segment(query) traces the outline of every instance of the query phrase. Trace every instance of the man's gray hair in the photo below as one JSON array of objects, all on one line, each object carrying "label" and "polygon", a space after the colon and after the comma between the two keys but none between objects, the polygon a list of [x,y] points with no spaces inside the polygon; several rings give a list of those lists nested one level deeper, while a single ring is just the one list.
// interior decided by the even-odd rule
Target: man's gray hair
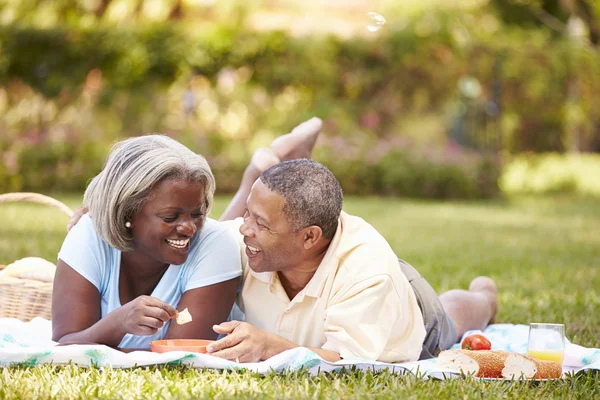
[{"label": "man's gray hair", "polygon": [[215,188],[215,179],[207,162],[203,156],[195,153],[175,140],[163,135],[154,134],[126,139],[115,144],[102,171],[91,182],[84,193],[84,204],[89,207],[89,213],[92,218],[95,229],[102,239],[118,250],[129,251],[133,249],[131,232],[126,228],[125,223],[133,218],[150,198],[153,189],[157,183],[167,178],[184,179],[191,183],[200,183],[204,186],[202,204],[202,214],[206,217],[211,210]]},{"label": "man's gray hair", "polygon": [[285,203],[283,211],[296,231],[309,226],[315,225],[321,228],[325,239],[331,240],[335,234],[342,208],[343,198],[341,186],[333,174],[324,166],[314,161],[307,159],[297,159],[299,160],[286,161],[275,165],[266,170],[260,175],[260,179],[267,188],[283,197]]}]

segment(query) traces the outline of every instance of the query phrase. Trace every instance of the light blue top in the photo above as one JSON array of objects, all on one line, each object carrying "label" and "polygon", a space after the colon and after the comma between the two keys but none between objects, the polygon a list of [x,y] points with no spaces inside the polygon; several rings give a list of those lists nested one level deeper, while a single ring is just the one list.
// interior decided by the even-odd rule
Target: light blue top
[{"label": "light blue top", "polygon": [[[202,230],[196,235],[190,244],[190,250],[186,262],[180,265],[170,265],[151,295],[176,308],[183,293],[189,290],[229,280],[241,275],[241,255],[237,237],[223,223],[207,218]],[[114,248],[99,237],[94,228],[91,218],[86,213],[68,233],[60,251],[58,257],[90,282],[98,289],[101,297],[101,318],[121,306],[119,294],[119,280],[121,257],[121,251]],[[162,339],[167,331],[169,322],[151,336],[138,336],[127,333],[118,346],[122,348],[148,348],[150,341]]]}]

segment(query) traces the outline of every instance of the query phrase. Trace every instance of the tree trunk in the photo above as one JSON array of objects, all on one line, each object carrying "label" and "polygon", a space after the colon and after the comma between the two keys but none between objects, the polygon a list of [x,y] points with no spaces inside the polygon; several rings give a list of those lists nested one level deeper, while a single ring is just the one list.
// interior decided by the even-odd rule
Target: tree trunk
[{"label": "tree trunk", "polygon": [[177,0],[174,6],[170,11],[168,19],[171,20],[179,20],[182,18],[183,14],[183,7],[182,0]]},{"label": "tree trunk", "polygon": [[101,0],[99,5],[94,12],[95,16],[99,19],[101,19],[105,13],[112,1],[113,0]]},{"label": "tree trunk", "polygon": [[595,11],[593,7],[588,1],[584,0],[578,0],[577,5],[578,13],[580,17],[586,24],[588,28],[589,32],[589,39],[593,46],[598,47],[600,44],[600,15],[596,16]]}]

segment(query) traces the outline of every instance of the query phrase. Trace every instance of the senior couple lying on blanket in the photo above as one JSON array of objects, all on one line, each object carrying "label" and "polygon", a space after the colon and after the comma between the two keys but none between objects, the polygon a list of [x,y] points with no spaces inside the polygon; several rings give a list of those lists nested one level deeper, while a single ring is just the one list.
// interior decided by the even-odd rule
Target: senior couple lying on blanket
[{"label": "senior couple lying on blanket", "polygon": [[[398,259],[385,239],[368,222],[342,211],[342,189],[333,174],[324,166],[308,159],[322,125],[315,117],[256,152],[244,174],[239,190],[219,222],[208,218],[216,182],[205,159],[174,140],[157,134],[126,139],[114,147],[103,170],[91,182],[84,195],[84,206],[75,213],[60,253],[54,284],[52,311],[53,340],[63,343],[98,343],[121,349],[147,349],[151,340],[182,338],[221,339],[207,346],[208,354],[242,362],[257,362],[294,347],[305,346],[329,362],[351,357],[384,362],[402,362],[432,357],[456,342],[469,329],[484,329],[496,313],[496,286],[490,278],[480,276],[472,281],[469,290],[452,290],[439,296],[414,268]],[[194,320],[184,326],[169,321],[187,307]],[[232,308],[244,314],[244,322],[229,318]]]}]

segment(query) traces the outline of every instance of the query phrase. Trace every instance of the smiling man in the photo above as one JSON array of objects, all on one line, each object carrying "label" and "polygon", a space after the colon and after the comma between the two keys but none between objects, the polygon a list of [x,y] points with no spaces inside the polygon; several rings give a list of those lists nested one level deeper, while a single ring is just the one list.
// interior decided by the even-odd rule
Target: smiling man
[{"label": "smiling man", "polygon": [[215,332],[227,335],[207,348],[209,354],[242,362],[253,362],[267,359],[283,351],[300,346],[309,348],[326,360],[333,361],[352,357],[389,362],[403,362],[433,355],[450,346],[468,329],[484,328],[495,314],[495,286],[488,277],[474,280],[470,291],[452,291],[442,295],[442,303],[420,275],[405,263],[400,263],[386,240],[368,222],[342,211],[342,189],[330,170],[308,158],[279,163],[265,170],[251,187],[244,216],[228,223],[239,226],[246,259],[238,304],[245,317],[245,321],[228,321],[214,327]]}]

